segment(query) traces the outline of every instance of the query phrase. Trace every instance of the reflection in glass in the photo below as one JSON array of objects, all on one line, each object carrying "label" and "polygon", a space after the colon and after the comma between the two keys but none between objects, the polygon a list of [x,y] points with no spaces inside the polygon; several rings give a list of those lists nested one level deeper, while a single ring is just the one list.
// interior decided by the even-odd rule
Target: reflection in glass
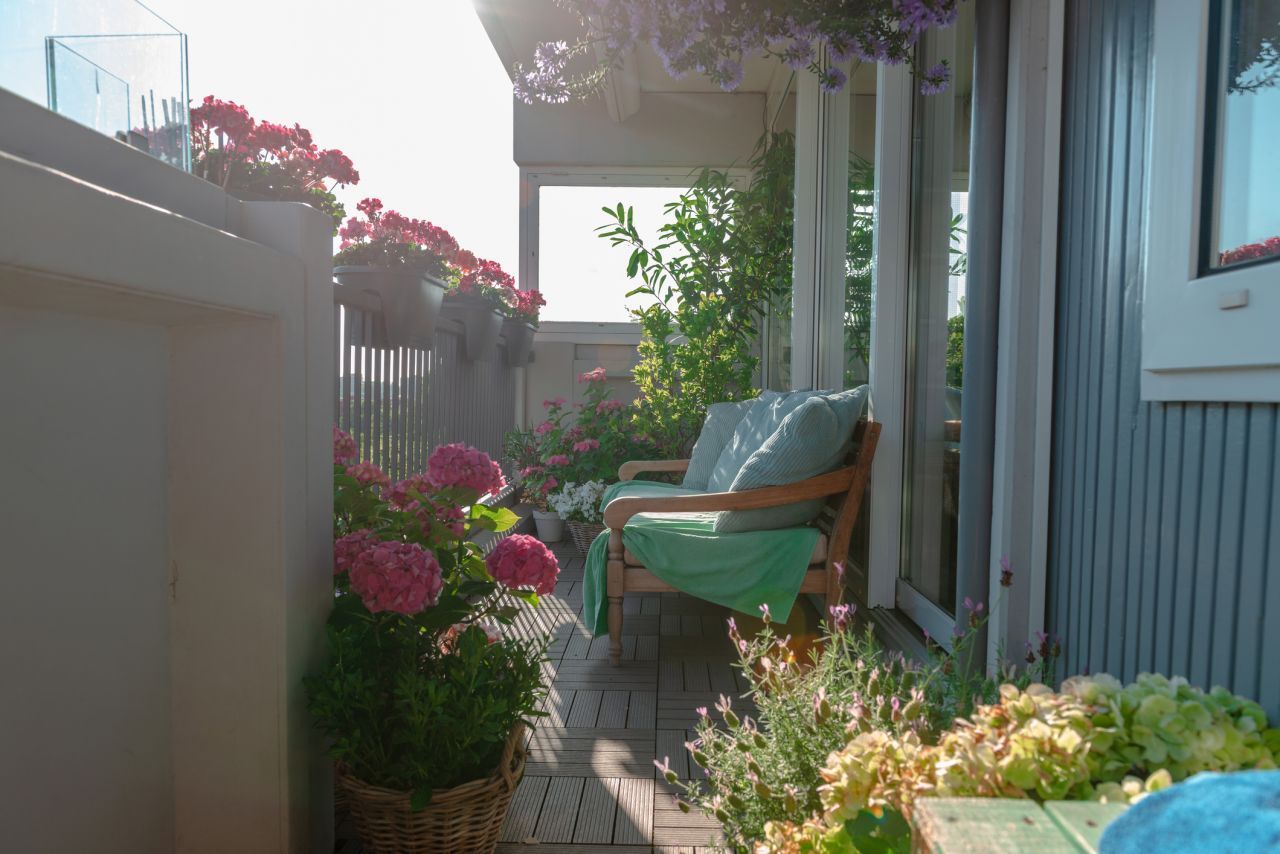
[{"label": "reflection in glass", "polygon": [[1280,256],[1280,158],[1275,157],[1275,141],[1280,135],[1280,0],[1226,0],[1218,4],[1222,37],[1216,91],[1208,103],[1217,109],[1210,126],[1216,125],[1216,136],[1206,148],[1215,156],[1209,167],[1214,178],[1206,260],[1211,268],[1225,267]]},{"label": "reflection in glass", "polygon": [[907,443],[903,578],[909,589],[950,615],[955,614],[961,399],[963,375],[964,298],[966,278],[966,229],[973,42],[973,4],[965,4],[954,28],[930,32],[920,46],[926,68],[945,59],[953,70],[953,83],[942,95],[916,95],[913,112],[912,213],[911,274],[908,304]]}]

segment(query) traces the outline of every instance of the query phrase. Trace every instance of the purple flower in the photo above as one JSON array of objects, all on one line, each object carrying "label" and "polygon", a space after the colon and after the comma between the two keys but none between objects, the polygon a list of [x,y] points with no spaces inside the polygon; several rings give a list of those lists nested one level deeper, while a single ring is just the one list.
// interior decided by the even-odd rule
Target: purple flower
[{"label": "purple flower", "polygon": [[744,69],[742,63],[724,56],[717,62],[714,77],[724,91],[735,91],[742,82],[744,75]]},{"label": "purple flower", "polygon": [[942,61],[930,68],[921,75],[919,90],[922,95],[936,95],[945,91],[950,80],[950,70],[946,62]]}]

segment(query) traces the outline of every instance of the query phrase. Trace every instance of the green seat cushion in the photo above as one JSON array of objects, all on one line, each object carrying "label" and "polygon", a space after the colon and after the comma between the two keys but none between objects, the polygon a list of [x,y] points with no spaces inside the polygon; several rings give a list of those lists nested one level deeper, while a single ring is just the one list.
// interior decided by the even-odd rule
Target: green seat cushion
[{"label": "green seat cushion", "polygon": [[602,512],[606,509],[610,502],[619,497],[668,497],[703,494],[701,490],[692,489],[663,482],[653,481],[632,480],[618,482],[607,486],[602,496],[600,507]]},{"label": "green seat cushion", "polygon": [[789,415],[811,397],[823,395],[821,391],[799,391],[778,394],[757,399],[738,423],[730,439],[721,452],[711,472],[706,489],[709,493],[729,491],[741,468],[748,460],[780,426]]},{"label": "green seat cushion", "polygon": [[[865,407],[868,387],[862,387],[834,394],[810,396],[788,414],[774,431],[744,463],[730,486],[732,492],[791,484],[835,470],[843,464],[851,448],[853,431]],[[719,514],[714,526],[716,533],[755,531],[793,527],[811,522],[822,509],[825,499],[814,499],[777,507],[744,511],[727,511]]]},{"label": "green seat cushion", "polygon": [[714,467],[725,447],[732,438],[738,424],[755,403],[759,399],[777,397],[777,392],[765,392],[758,398],[741,401],[712,404],[709,408],[704,424],[690,456],[689,466],[682,484],[686,488],[706,490]]}]

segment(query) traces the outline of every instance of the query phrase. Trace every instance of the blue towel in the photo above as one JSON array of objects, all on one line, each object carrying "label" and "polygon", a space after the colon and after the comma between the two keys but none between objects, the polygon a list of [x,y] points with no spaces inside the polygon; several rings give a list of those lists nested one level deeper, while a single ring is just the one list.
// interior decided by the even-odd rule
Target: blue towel
[{"label": "blue towel", "polygon": [[1099,854],[1154,854],[1167,851],[1210,852],[1280,852],[1280,771],[1241,771],[1229,773],[1202,773],[1176,785],[1148,796],[1132,807],[1108,826],[1101,836]]}]

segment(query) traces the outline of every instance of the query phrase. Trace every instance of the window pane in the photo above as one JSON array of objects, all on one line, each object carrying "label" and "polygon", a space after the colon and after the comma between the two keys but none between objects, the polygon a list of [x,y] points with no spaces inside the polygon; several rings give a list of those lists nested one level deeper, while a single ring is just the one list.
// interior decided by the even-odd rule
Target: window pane
[{"label": "window pane", "polygon": [[538,285],[547,302],[540,319],[555,321],[632,322],[629,310],[653,302],[648,297],[625,297],[640,281],[628,279],[626,272],[629,253],[600,238],[595,229],[609,221],[602,208],[615,208],[619,203],[634,208],[634,222],[649,246],[657,243],[658,229],[668,220],[663,210],[667,204],[676,201],[687,188],[676,186],[643,187],[627,186],[543,186],[539,193],[538,264]]},{"label": "window pane", "polygon": [[1223,267],[1280,255],[1280,159],[1275,156],[1275,142],[1280,136],[1280,0],[1225,0],[1221,5],[1223,39],[1221,43],[1217,107],[1216,163],[1211,164],[1215,179],[1207,263],[1212,267]]},{"label": "window pane", "polygon": [[948,614],[955,612],[961,384],[963,380],[963,318],[966,275],[966,232],[973,40],[973,4],[964,4],[955,27],[929,33],[921,45],[925,68],[945,59],[953,70],[953,84],[941,95],[916,95],[913,113],[912,214],[911,280],[908,304],[907,447],[903,579]]}]

